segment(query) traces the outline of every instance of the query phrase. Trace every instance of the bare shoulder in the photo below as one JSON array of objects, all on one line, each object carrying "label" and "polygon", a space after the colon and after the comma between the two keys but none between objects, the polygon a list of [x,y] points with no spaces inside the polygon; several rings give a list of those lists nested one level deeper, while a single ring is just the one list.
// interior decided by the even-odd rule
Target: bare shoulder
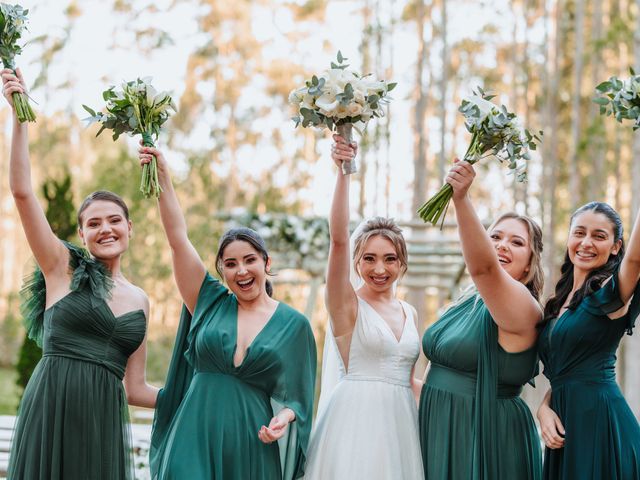
[{"label": "bare shoulder", "polygon": [[146,293],[142,288],[128,281],[122,286],[125,291],[130,303],[132,307],[141,309],[145,312],[145,316],[148,318],[149,311],[150,307],[148,295]]}]

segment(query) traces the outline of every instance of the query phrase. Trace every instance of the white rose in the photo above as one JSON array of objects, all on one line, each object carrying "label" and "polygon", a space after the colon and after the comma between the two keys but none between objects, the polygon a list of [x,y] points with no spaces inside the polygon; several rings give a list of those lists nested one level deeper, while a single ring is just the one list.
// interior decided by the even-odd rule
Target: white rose
[{"label": "white rose", "polygon": [[335,95],[329,92],[327,92],[320,96],[315,102],[316,107],[320,109],[327,115],[332,111],[339,105],[339,101],[337,100]]},{"label": "white rose", "polygon": [[340,119],[346,118],[349,114],[347,107],[343,105],[338,104],[337,108],[335,110],[334,116]]},{"label": "white rose", "polygon": [[352,103],[348,105],[347,109],[349,116],[354,117],[360,115],[363,111],[362,105],[361,105],[357,103]]}]

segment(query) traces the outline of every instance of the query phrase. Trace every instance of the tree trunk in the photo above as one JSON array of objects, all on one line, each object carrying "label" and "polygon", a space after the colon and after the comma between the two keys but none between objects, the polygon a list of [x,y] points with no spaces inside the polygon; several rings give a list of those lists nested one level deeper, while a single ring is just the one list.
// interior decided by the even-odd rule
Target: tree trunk
[{"label": "tree trunk", "polygon": [[571,193],[571,210],[573,210],[581,203],[580,186],[580,182],[581,178],[578,157],[580,149],[581,131],[581,103],[583,67],[584,45],[584,0],[575,0],[575,7],[574,28],[575,44],[574,75],[574,87],[572,95],[572,121],[571,136],[572,140],[570,160],[568,168],[569,182],[569,190]]}]

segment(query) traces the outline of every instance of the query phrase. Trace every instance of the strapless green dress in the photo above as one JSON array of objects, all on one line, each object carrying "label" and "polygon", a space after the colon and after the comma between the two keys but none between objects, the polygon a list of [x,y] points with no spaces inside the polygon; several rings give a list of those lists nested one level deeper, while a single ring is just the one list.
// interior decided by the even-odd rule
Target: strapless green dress
[{"label": "strapless green dress", "polygon": [[71,292],[45,311],[45,285],[42,273],[38,270],[28,279],[23,290],[23,314],[29,334],[43,347],[43,355],[25,389],[19,409],[9,460],[8,480],[107,480],[134,479],[127,403],[122,381],[129,356],[139,347],[145,335],[146,319],[142,310],[132,311],[116,317],[106,302],[112,284],[107,270],[103,264],[90,258],[87,252],[70,244],[64,244],[69,248],[72,274]]}]

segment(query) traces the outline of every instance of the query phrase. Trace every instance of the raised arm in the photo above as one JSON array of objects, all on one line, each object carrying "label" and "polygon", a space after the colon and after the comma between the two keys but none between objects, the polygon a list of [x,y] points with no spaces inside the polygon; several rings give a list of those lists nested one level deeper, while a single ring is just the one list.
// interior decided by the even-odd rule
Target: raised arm
[{"label": "raised arm", "polygon": [[329,218],[330,242],[325,299],[332,324],[334,336],[338,337],[352,333],[355,323],[357,311],[357,299],[350,281],[349,211],[349,191],[350,175],[343,175],[339,168],[343,161],[351,160],[356,155],[356,148],[351,146],[340,136],[334,135],[335,142],[332,148],[332,158],[338,166],[338,170]]},{"label": "raised arm", "polygon": [[525,345],[536,338],[536,326],[542,315],[541,308],[524,284],[514,278],[501,266],[493,244],[477,215],[468,195],[468,190],[475,176],[475,172],[470,163],[456,160],[447,177],[447,181],[453,188],[453,198],[464,260],[468,271],[473,281],[499,329],[501,336],[510,334],[525,337]]},{"label": "raised arm", "polygon": [[22,93],[26,91],[24,80],[19,69],[16,77],[10,69],[3,69],[2,73],[3,91],[5,98],[13,109],[12,137],[9,172],[10,187],[21,221],[28,242],[34,256],[44,275],[48,279],[53,275],[66,275],[68,267],[68,251],[53,232],[32,187],[31,172],[28,147],[28,138],[27,123],[19,123],[13,104],[12,93]]},{"label": "raised arm", "polygon": [[172,253],[174,275],[178,289],[188,310],[193,313],[195,308],[199,292],[206,270],[203,262],[188,237],[186,223],[173,186],[166,160],[162,152],[155,148],[141,146],[139,150],[141,164],[149,163],[154,155],[157,160],[159,183],[163,191],[160,196],[158,203],[162,222]]},{"label": "raised arm", "polygon": [[633,229],[630,236],[625,255],[620,266],[619,277],[619,289],[622,302],[628,303],[640,279],[640,210],[635,221]]}]

